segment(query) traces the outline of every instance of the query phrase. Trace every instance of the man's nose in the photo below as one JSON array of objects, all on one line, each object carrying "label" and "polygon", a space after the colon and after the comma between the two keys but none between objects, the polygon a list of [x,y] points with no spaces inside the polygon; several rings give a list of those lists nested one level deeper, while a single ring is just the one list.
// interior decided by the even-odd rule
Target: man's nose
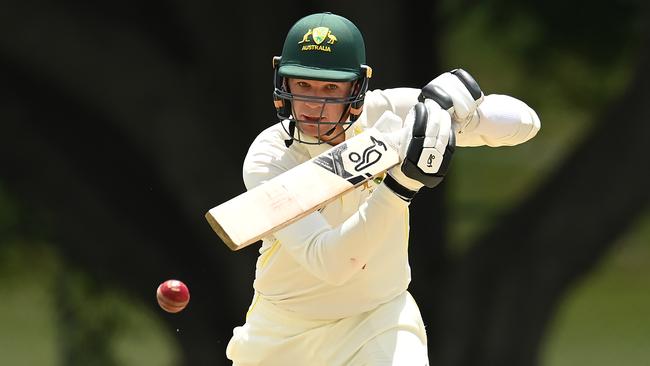
[{"label": "man's nose", "polygon": [[305,101],[305,106],[308,108],[313,110],[320,109],[323,107],[323,103],[318,101]]},{"label": "man's nose", "polygon": [[[306,99],[302,101],[304,102],[304,104],[308,109],[313,110],[317,109],[319,110],[323,108],[324,106],[322,100],[314,99]],[[318,96],[314,94],[316,93],[312,93],[306,96],[313,98],[314,98]]]}]

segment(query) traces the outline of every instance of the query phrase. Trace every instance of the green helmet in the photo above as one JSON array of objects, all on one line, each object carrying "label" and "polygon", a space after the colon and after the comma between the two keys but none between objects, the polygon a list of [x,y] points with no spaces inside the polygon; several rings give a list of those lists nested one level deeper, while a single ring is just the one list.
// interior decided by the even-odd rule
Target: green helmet
[{"label": "green helmet", "polygon": [[[326,12],[306,16],[297,21],[290,29],[284,43],[281,57],[274,57],[273,65],[275,70],[274,85],[274,101],[278,115],[281,120],[289,119],[291,123],[289,132],[290,138],[305,142],[293,136],[296,121],[292,119],[291,101],[297,98],[288,88],[285,78],[295,78],[341,82],[346,81],[356,82],[352,95],[347,98],[336,100],[321,97],[323,106],[327,103],[340,103],[348,105],[339,121],[322,122],[333,124],[344,124],[346,128],[357,119],[362,110],[363,102],[368,86],[368,80],[371,76],[371,68],[366,65],[365,45],[361,32],[350,20],[335,14]],[[350,122],[343,121],[349,112]]]},{"label": "green helmet", "polygon": [[333,81],[350,81],[358,79],[362,76],[361,66],[366,62],[365,45],[362,35],[358,28],[346,18],[330,13],[319,13],[306,16],[295,23],[288,33],[284,44],[278,72],[280,76]]}]

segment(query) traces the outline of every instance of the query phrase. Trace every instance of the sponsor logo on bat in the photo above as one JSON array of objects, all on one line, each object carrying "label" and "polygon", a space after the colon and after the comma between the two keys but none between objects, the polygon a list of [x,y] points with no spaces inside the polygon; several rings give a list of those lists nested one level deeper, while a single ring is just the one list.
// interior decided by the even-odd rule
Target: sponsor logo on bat
[{"label": "sponsor logo on bat", "polygon": [[352,184],[355,185],[373,175],[364,171],[379,161],[383,155],[382,152],[387,150],[385,143],[371,136],[371,144],[364,148],[363,152],[360,153],[353,151],[348,154],[348,159],[356,164],[354,170],[362,174],[354,175],[345,169],[343,153],[348,149],[348,144],[344,143],[339,145],[326,154],[319,156],[314,159],[314,163],[327,170],[345,179]]},{"label": "sponsor logo on bat", "polygon": [[366,147],[361,155],[356,152],[351,152],[349,155],[349,159],[355,163],[359,163],[353,168],[357,171],[361,171],[366,169],[373,165],[381,159],[382,155],[380,148],[383,148],[383,152],[387,150],[385,143],[376,139],[372,135],[370,138],[373,145]]}]

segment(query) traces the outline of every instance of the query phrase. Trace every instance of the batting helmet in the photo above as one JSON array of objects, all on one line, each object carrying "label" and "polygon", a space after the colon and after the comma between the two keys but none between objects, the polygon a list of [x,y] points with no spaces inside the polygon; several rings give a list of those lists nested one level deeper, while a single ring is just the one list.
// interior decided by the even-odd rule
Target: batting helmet
[{"label": "batting helmet", "polygon": [[[274,75],[274,102],[279,120],[290,120],[288,133],[291,138],[307,143],[294,135],[296,121],[292,116],[291,101],[304,98],[291,94],[285,78],[296,78],[339,82],[344,81],[355,82],[351,96],[335,100],[331,98],[308,98],[312,102],[316,100],[323,103],[323,109],[326,103],[339,103],[347,105],[340,121],[319,122],[334,125],[343,123],[345,131],[358,118],[362,111],[363,103],[368,86],[368,80],[372,74],[371,68],[366,65],[365,45],[361,32],[350,20],[335,14],[327,12],[309,15],[298,20],[290,29],[284,43],[282,56],[273,57]],[[349,122],[346,121],[349,114]]]}]

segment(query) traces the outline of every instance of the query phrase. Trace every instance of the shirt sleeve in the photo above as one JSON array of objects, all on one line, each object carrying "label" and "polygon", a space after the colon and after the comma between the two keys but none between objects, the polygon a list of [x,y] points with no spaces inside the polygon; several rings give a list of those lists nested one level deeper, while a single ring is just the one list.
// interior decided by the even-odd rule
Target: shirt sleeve
[{"label": "shirt sleeve", "polygon": [[246,187],[249,190],[298,165],[304,161],[308,160],[308,156],[303,153],[289,149],[284,143],[284,137],[279,130],[279,127],[275,126],[264,131],[258,135],[249,148],[243,163],[242,172],[243,180]]},{"label": "shirt sleeve", "polygon": [[489,146],[493,147],[518,145],[532,139],[541,128],[541,122],[536,112],[525,103],[515,98],[506,95],[492,94],[486,96],[472,119],[465,125],[456,130],[458,146]]},{"label": "shirt sleeve", "polygon": [[395,225],[407,225],[406,218],[408,203],[399,198],[381,183],[354,214],[338,226],[332,227],[319,212],[315,212],[273,234],[296,261],[316,277],[332,285],[340,285],[346,282],[358,272],[376,251],[380,244],[388,236],[387,231]]}]

